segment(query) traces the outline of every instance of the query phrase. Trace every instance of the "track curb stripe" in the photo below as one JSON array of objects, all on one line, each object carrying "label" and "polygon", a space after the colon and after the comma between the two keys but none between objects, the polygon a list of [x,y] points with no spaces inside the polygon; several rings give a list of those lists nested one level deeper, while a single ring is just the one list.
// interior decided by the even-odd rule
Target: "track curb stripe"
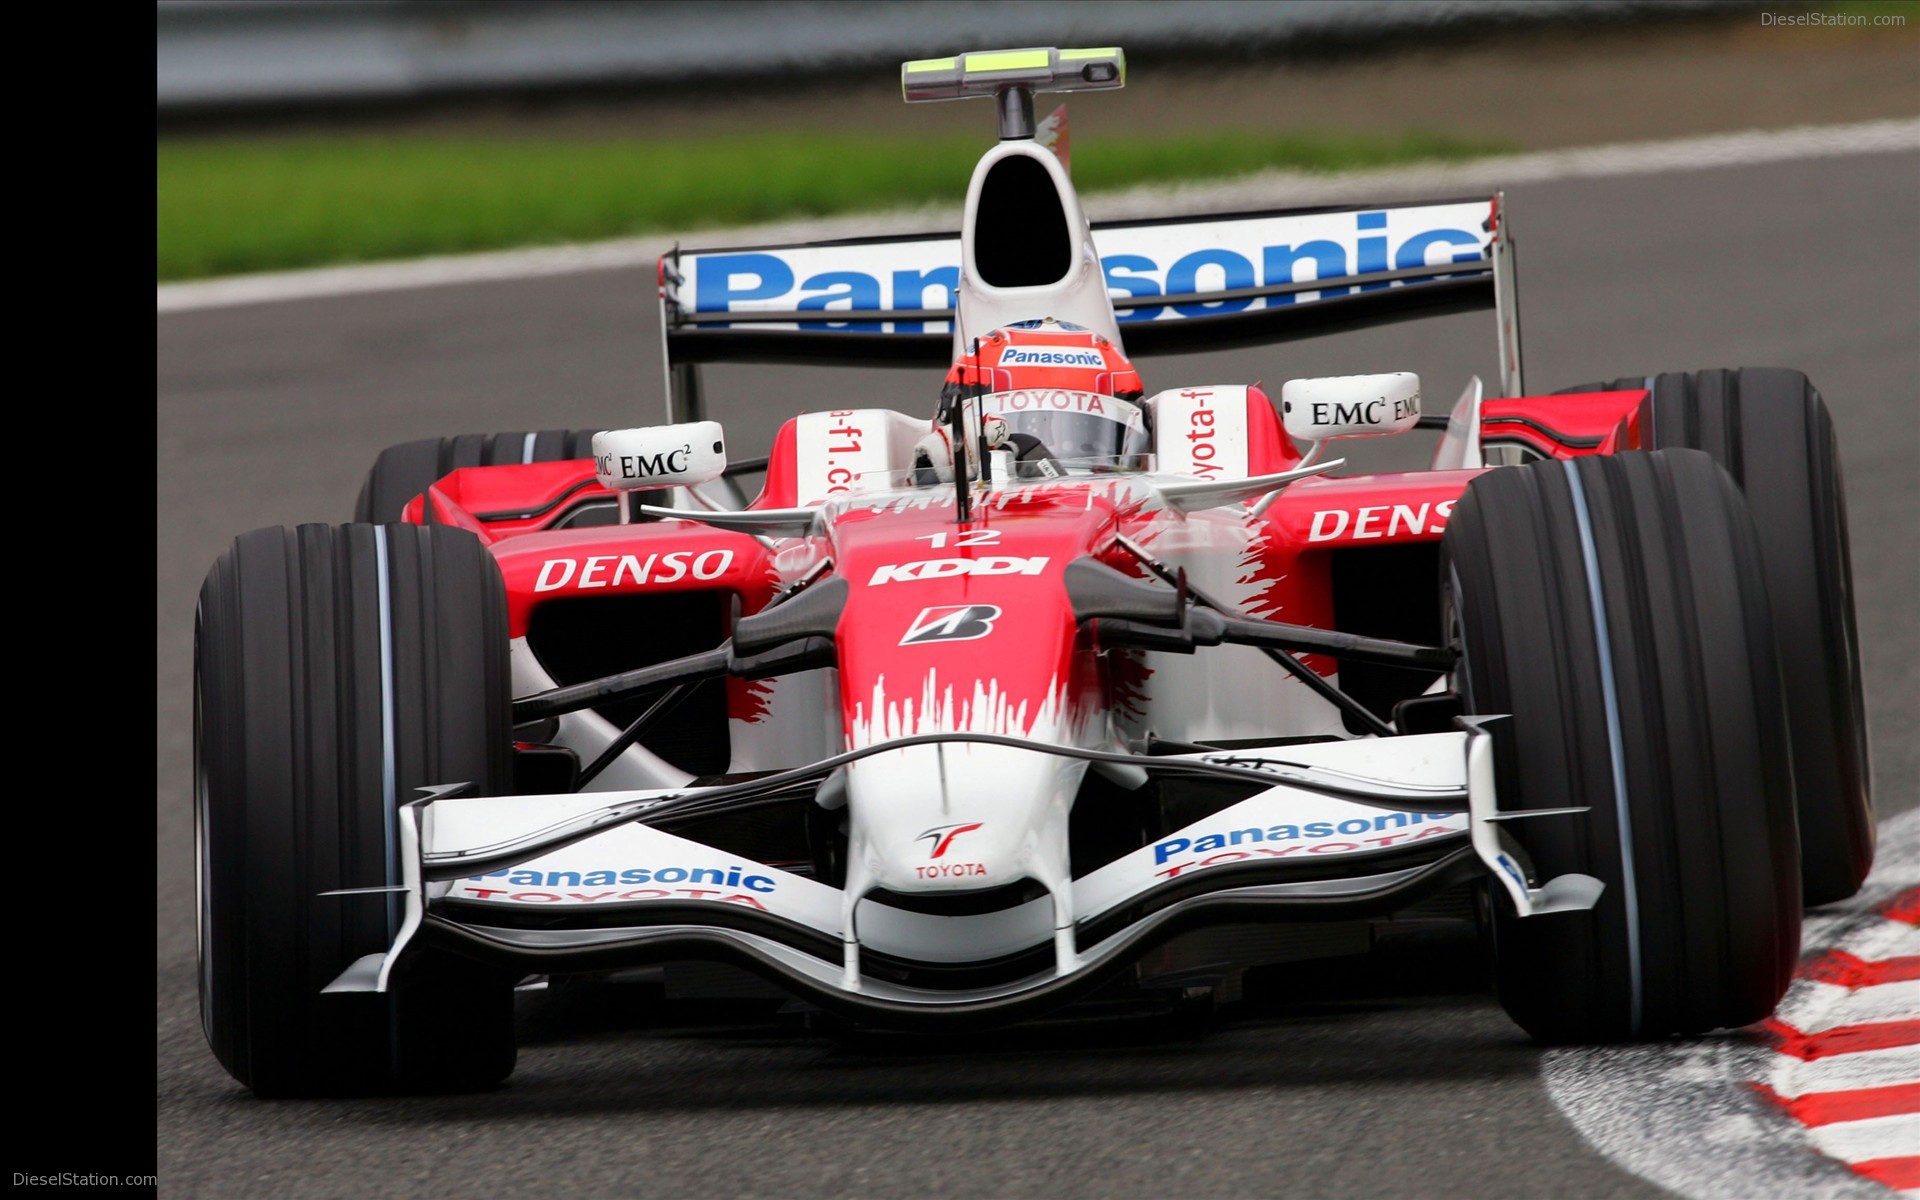
[{"label": "track curb stripe", "polygon": [[[1912,920],[1920,887],[1905,887],[1835,932],[1844,945],[1808,955],[1796,973],[1795,990],[1781,1011],[1758,1028],[1772,1043],[1774,1057],[1766,1082],[1754,1085],[1805,1131],[1809,1142],[1823,1154],[1845,1164],[1857,1175],[1896,1190],[1920,1187],[1920,1157],[1906,1152],[1920,1149],[1920,1049],[1920,954],[1897,952],[1919,948],[1920,934]],[[1831,1088],[1840,1075],[1855,1086]],[[1835,1062],[1831,1072],[1816,1067],[1823,1059]],[[1854,1072],[1854,1060],[1866,1064],[1866,1071]]]},{"label": "track curb stripe", "polygon": [[1807,912],[1803,960],[1782,1005],[1767,1022],[1712,1037],[1614,1047],[1572,1047],[1544,1052],[1541,1079],[1555,1104],[1589,1143],[1626,1170],[1694,1200],[1748,1200],[1761,1195],[1832,1200],[1884,1200],[1893,1191],[1920,1194],[1920,988],[1912,977],[1920,941],[1920,810],[1882,821],[1876,868],[1856,898]]},{"label": "track curb stripe", "polygon": [[1849,1091],[1808,1094],[1792,1099],[1781,1096],[1766,1084],[1754,1084],[1757,1092],[1803,1124],[1811,1127],[1841,1122],[1920,1112],[1920,1083],[1909,1083],[1883,1087],[1857,1089]]},{"label": "track curb stripe", "polygon": [[1854,1165],[1856,1172],[1896,1190],[1920,1189],[1920,1155],[1872,1160]]},{"label": "track curb stripe", "polygon": [[1920,1044],[1920,1019],[1838,1026],[1818,1033],[1805,1033],[1770,1018],[1761,1028],[1773,1040],[1776,1052],[1804,1060]]},{"label": "track curb stripe", "polygon": [[1891,983],[1920,980],[1920,955],[1898,957],[1869,963],[1845,951],[1830,951],[1802,967],[1798,974],[1800,978],[1836,985],[1852,990]]}]

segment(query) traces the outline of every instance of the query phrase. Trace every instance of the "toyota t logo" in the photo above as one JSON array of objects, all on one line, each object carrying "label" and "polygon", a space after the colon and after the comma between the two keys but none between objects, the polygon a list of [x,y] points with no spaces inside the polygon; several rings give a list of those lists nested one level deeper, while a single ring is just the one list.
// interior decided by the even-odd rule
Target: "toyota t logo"
[{"label": "toyota t logo", "polygon": [[934,827],[917,836],[915,840],[926,840],[934,843],[929,858],[942,858],[955,838],[965,833],[977,830],[983,827],[983,823],[976,822]]}]

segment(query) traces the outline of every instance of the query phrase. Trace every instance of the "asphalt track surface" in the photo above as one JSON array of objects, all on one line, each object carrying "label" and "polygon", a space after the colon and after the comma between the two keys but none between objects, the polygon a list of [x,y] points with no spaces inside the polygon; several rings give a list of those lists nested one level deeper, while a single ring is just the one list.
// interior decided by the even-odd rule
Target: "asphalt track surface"
[{"label": "asphalt track surface", "polygon": [[[453,432],[637,424],[658,420],[659,348],[651,272],[608,272],[167,315],[158,320],[158,1134],[162,1188],[180,1194],[619,1194],[965,1196],[1649,1196],[1663,1193],[1594,1152],[1557,1111],[1539,1080],[1539,1054],[1496,1007],[1473,944],[1417,941],[1360,961],[1285,971],[1261,999],[1211,1021],[1103,1019],[943,1040],[821,1035],[753,1005],[626,1012],[621,995],[550,995],[525,1005],[519,1068],[507,1086],[481,1095],[346,1102],[258,1102],[221,1072],[201,1037],[194,998],[190,766],[191,615],[201,575],[233,534],[258,525],[345,520],[367,464],[389,442]],[[1827,397],[1842,437],[1879,808],[1883,817],[1920,805],[1920,559],[1914,532],[1920,482],[1920,155],[1905,153],[1523,186],[1509,193],[1520,247],[1530,389],[1667,369],[1779,364],[1805,369]],[[1147,359],[1148,387],[1413,368],[1436,399],[1452,396],[1471,372],[1495,378],[1491,318],[1478,314],[1195,360]],[[708,372],[734,447],[762,446],[785,414],[852,401],[931,411],[938,383],[929,373],[736,368]],[[1363,446],[1375,465],[1419,465],[1425,445]]]}]

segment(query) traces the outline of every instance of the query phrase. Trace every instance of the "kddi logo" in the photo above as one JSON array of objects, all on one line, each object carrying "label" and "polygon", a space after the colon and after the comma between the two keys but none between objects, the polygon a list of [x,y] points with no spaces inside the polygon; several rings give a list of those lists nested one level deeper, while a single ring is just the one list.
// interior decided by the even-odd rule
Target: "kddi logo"
[{"label": "kddi logo", "polygon": [[690,463],[691,443],[678,448],[652,455],[639,454],[625,455],[604,454],[596,460],[596,471],[603,476],[615,476],[613,465],[617,459],[619,466],[618,479],[640,479],[687,472]]},{"label": "kddi logo", "polygon": [[922,610],[901,639],[901,646],[982,639],[991,634],[995,621],[1003,614],[1000,607],[991,605],[930,606]]},{"label": "kddi logo", "polygon": [[969,559],[949,558],[878,567],[870,580],[870,585],[965,576],[1024,575],[1039,575],[1051,560],[1047,557],[996,557]]}]

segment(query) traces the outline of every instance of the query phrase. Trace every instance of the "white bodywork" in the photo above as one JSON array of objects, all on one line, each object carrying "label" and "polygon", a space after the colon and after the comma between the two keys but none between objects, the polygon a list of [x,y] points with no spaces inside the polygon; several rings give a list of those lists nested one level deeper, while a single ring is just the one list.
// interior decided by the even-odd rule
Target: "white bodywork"
[{"label": "white bodywork", "polygon": [[[956,360],[968,352],[967,339],[1008,324],[1047,315],[1090,330],[1121,346],[1121,336],[1089,225],[1067,173],[1055,155],[1029,141],[1005,141],[984,154],[973,172],[967,197],[961,237],[962,252],[957,305],[961,318],[954,325],[954,356]],[[1047,285],[996,288],[982,278],[976,258],[976,225],[983,186],[996,165],[1010,158],[1025,158],[1043,166],[1054,185],[1064,214],[1067,235],[1074,240],[1072,263],[1066,275]]]},{"label": "white bodywork", "polygon": [[592,449],[598,483],[611,490],[696,486],[717,480],[724,474],[727,464],[722,426],[714,420],[678,424],[602,431],[593,434]]},{"label": "white bodywork", "polygon": [[823,502],[839,496],[874,491],[889,486],[890,473],[911,464],[914,445],[929,430],[929,420],[886,409],[844,409],[802,414],[795,420],[796,479],[797,503],[804,506]]},{"label": "white bodywork", "polygon": [[1249,472],[1248,387],[1244,385],[1194,385],[1158,392],[1144,402],[1153,419],[1156,470],[1162,473],[1207,479],[1244,478]]},{"label": "white bodywork", "polygon": [[1379,374],[1291,379],[1282,386],[1281,409],[1284,428],[1292,438],[1305,444],[1340,438],[1397,434],[1414,428],[1421,414],[1421,384],[1416,374],[1404,371]]},{"label": "white bodywork", "polygon": [[[926,961],[971,962],[1057,940],[1064,911],[1065,926],[1121,907],[1168,880],[1258,859],[1351,858],[1355,875],[1365,875],[1364,859],[1421,841],[1463,838],[1470,830],[1468,812],[1412,813],[1390,811],[1276,782],[1274,786],[1067,883],[1055,898],[967,918],[911,913],[869,900],[854,908],[845,899],[857,892],[850,878],[846,891],[646,826],[628,823],[495,872],[429,885],[428,896],[513,908],[582,908],[600,904],[673,900],[747,907],[801,923],[848,945]],[[1291,746],[1280,752],[1220,752],[1187,757],[1249,765],[1281,777],[1372,783],[1383,794],[1426,803],[1468,787],[1468,734],[1436,734],[1377,741]],[[640,790],[614,793],[443,799],[426,808],[423,860],[430,865],[530,838],[613,805],[682,793]],[[866,846],[875,875],[885,876],[928,861],[928,846],[905,827],[926,817],[922,809],[910,822],[879,820]],[[1054,834],[1034,829],[1034,839],[1058,839],[1054,846],[982,839],[966,851],[1005,869],[1029,855],[1058,858],[1064,870],[1066,851],[1063,825]],[[996,750],[1000,769],[1023,757],[1038,772],[1056,771],[1059,758],[1011,748],[950,746],[948,750]],[[1064,974],[1078,968],[1083,956],[1070,948],[1057,967]],[[983,796],[970,794],[954,811],[977,815]],[[847,986],[863,988],[856,971]]]}]

